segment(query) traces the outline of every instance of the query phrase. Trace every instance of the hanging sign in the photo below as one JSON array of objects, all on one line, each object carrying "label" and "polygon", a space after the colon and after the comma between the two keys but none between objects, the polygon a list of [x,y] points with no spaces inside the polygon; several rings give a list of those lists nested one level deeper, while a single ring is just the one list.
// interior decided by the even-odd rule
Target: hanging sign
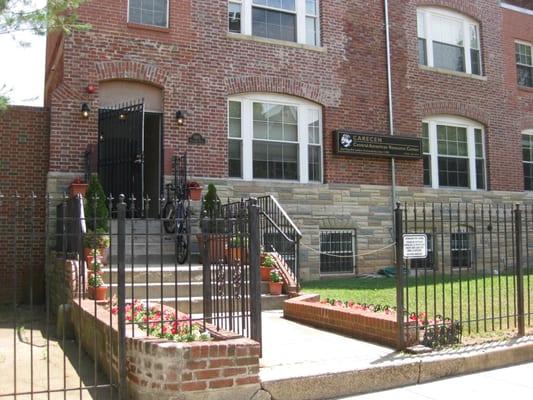
[{"label": "hanging sign", "polygon": [[391,157],[406,158],[416,158],[418,159],[422,157],[422,142],[420,138],[409,137],[371,134],[340,130],[335,132],[335,151],[337,154],[350,155],[365,155]]},{"label": "hanging sign", "polygon": [[423,259],[427,258],[428,254],[427,237],[425,234],[403,234],[403,254],[404,258],[409,259]]}]

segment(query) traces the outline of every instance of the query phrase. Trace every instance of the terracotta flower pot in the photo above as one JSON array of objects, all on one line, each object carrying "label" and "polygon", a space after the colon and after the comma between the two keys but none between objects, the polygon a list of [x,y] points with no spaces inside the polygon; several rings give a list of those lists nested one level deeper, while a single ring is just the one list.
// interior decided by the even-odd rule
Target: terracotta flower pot
[{"label": "terracotta flower pot", "polygon": [[88,186],[88,184],[82,183],[71,183],[69,187],[69,191],[70,197],[76,197],[79,193],[80,195],[85,196]]},{"label": "terracotta flower pot", "polygon": [[273,295],[281,295],[282,293],[282,282],[269,282],[269,286],[270,294]]},{"label": "terracotta flower pot", "polygon": [[201,200],[202,187],[189,187],[188,189],[189,195],[189,199],[193,201],[197,201]]},{"label": "terracotta flower pot", "polygon": [[235,263],[238,259],[240,262],[240,264],[248,264],[248,253],[245,248],[244,253],[241,248],[242,247],[230,247],[225,250],[225,253],[226,261]]},{"label": "terracotta flower pot", "polygon": [[88,295],[89,299],[94,300],[101,301],[106,299],[107,292],[107,288],[106,286],[94,287],[89,286],[88,289]]},{"label": "terracotta flower pot", "polygon": [[260,266],[260,271],[261,281],[268,282],[270,279],[270,273],[272,269],[273,268],[267,267]]}]

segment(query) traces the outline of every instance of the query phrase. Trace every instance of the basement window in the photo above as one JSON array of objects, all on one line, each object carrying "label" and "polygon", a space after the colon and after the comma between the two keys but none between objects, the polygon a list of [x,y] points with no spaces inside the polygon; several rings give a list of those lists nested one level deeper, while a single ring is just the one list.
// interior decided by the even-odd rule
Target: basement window
[{"label": "basement window", "polygon": [[356,265],[354,252],[355,252],[355,230],[320,230],[320,275],[335,274],[354,274]]}]

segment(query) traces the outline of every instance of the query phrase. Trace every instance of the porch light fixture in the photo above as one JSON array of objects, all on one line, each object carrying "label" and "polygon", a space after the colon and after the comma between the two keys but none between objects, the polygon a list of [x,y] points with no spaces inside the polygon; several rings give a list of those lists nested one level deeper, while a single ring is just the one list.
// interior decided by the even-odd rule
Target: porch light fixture
[{"label": "porch light fixture", "polygon": [[81,110],[82,117],[86,119],[89,117],[90,108],[88,104],[86,103],[82,103]]},{"label": "porch light fixture", "polygon": [[185,117],[184,113],[180,110],[179,109],[176,113],[176,118],[178,126],[182,126],[184,125]]}]

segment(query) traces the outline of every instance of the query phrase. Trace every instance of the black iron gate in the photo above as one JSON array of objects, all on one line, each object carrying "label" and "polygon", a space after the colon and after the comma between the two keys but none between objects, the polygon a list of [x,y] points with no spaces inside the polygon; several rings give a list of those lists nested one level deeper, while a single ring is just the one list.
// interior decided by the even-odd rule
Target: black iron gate
[{"label": "black iron gate", "polygon": [[113,108],[99,110],[98,171],[104,190],[106,194],[124,194],[128,198],[132,197],[137,199],[136,205],[139,212],[143,209],[144,177],[144,104],[142,101],[135,104],[124,105]]}]

